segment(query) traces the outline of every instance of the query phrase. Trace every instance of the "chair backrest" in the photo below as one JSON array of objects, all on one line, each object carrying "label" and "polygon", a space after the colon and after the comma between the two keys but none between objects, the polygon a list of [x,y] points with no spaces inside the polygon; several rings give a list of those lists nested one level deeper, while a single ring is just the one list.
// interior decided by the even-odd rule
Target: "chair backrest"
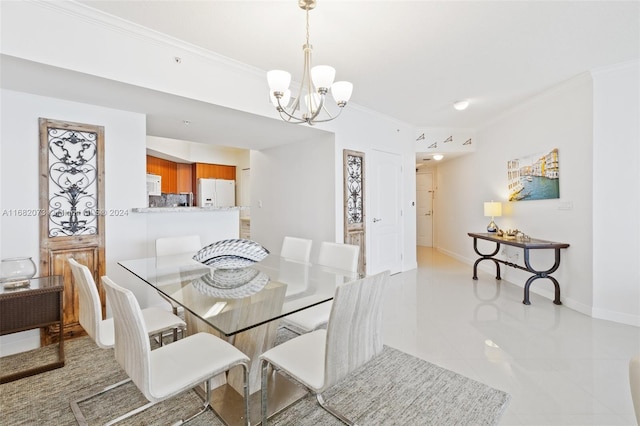
[{"label": "chair backrest", "polygon": [[312,244],[312,240],[295,237],[285,236],[283,240],[280,256],[287,259],[307,263],[309,262]]},{"label": "chair backrest", "polygon": [[100,297],[93,277],[88,267],[79,263],[71,257],[68,261],[79,296],[79,321],[81,325],[98,346],[105,349],[113,346],[112,338],[106,339],[102,330],[102,311]]},{"label": "chair backrest", "polygon": [[383,349],[382,322],[382,312],[383,292],[389,276],[389,270],[337,286],[327,327],[325,362],[325,378],[323,390],[331,387],[347,375],[379,354]]},{"label": "chair backrest", "polygon": [[358,267],[359,247],[354,245],[329,242],[322,242],[320,246],[318,261],[318,264],[338,269],[347,270],[353,272],[357,272]]},{"label": "chair backrest", "polygon": [[192,253],[194,254],[202,248],[200,236],[198,235],[186,235],[188,236],[170,237],[165,237],[156,239],[156,256],[166,256],[187,253]]},{"label": "chair backrest", "polygon": [[155,400],[149,389],[150,371],[150,355],[151,351],[150,342],[140,307],[134,295],[131,291],[116,284],[107,276],[103,276],[102,280],[113,315],[115,339],[114,352],[117,361],[134,383],[150,402]]}]

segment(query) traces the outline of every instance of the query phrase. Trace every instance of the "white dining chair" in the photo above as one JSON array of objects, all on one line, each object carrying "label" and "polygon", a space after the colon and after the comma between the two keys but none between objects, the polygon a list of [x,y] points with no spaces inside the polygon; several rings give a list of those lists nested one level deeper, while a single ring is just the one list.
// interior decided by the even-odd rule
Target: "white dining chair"
[{"label": "white dining chair", "polygon": [[306,263],[309,263],[312,245],[312,240],[288,236],[284,236],[280,256],[281,257],[290,260]]},{"label": "white dining chair", "polygon": [[[93,339],[97,346],[103,349],[113,348],[115,342],[113,318],[102,319],[102,312],[99,294],[91,272],[87,266],[79,263],[71,257],[68,261],[79,297],[79,322],[89,336]],[[165,310],[155,307],[142,309],[141,314],[145,324],[145,328],[148,332],[147,339],[151,336],[161,336],[163,332],[173,329],[186,330],[186,324],[182,319]],[[75,400],[70,403],[74,415],[79,424],[86,424],[85,418],[79,406],[80,403],[118,387],[130,381],[130,378],[106,387],[99,391]]]},{"label": "white dining chair", "polygon": [[107,277],[101,277],[113,312],[115,335],[114,351],[116,360],[149,402],[108,422],[108,426],[137,414],[158,403],[190,390],[203,383],[205,390],[202,409],[181,422],[187,422],[202,414],[210,407],[212,378],[238,366],[242,367],[244,374],[244,424],[249,425],[248,358],[243,352],[229,343],[209,333],[197,333],[186,337],[176,342],[151,351],[150,343],[142,312],[132,292],[118,285]]},{"label": "white dining chair", "polygon": [[[187,236],[167,237],[156,238],[155,245],[156,257],[168,256],[188,253],[195,254],[202,248],[200,236],[198,235],[185,235]],[[159,295],[170,304],[173,312],[176,316],[180,314],[181,306],[167,297],[162,293],[158,291],[158,295]]]},{"label": "white dining chair", "polygon": [[[353,272],[357,272],[359,252],[359,247],[354,245],[328,242],[322,242],[319,251],[318,264],[331,268]],[[281,322],[282,326],[298,334],[306,333],[314,330],[322,326],[328,322],[332,301],[328,301],[284,317]]]},{"label": "white dining chair", "polygon": [[354,424],[343,415],[327,405],[321,394],[346,377],[352,372],[379,354],[383,348],[382,323],[382,307],[384,288],[388,280],[389,271],[338,285],[336,289],[326,330],[321,329],[295,337],[261,354],[262,425],[267,425],[267,393],[269,377],[274,375],[277,370],[283,371],[289,377],[302,384],[314,393],[319,404],[330,413],[347,424]]},{"label": "white dining chair", "polygon": [[[113,347],[114,343],[113,318],[103,319],[99,293],[91,272],[87,266],[79,263],[71,257],[68,261],[79,296],[79,323],[100,348],[108,349]],[[142,310],[146,328],[151,336],[161,335],[163,332],[176,329],[184,330],[187,324],[179,317],[160,308],[150,307]]]}]

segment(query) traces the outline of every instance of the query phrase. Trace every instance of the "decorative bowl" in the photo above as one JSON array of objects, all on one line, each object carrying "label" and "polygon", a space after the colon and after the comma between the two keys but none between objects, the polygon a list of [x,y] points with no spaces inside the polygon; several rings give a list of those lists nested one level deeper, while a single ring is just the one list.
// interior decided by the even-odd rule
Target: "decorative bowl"
[{"label": "decorative bowl", "polygon": [[227,299],[237,299],[250,296],[258,292],[263,289],[270,279],[268,275],[252,268],[242,268],[231,270],[214,270],[192,281],[192,283],[197,291],[208,296]]},{"label": "decorative bowl", "polygon": [[0,264],[0,283],[27,282],[36,275],[36,266],[31,257],[16,257],[14,258],[1,259]]},{"label": "decorative bowl", "polygon": [[256,242],[245,239],[229,239],[216,242],[205,247],[198,251],[193,257],[193,259],[210,267],[216,269],[238,269],[247,267],[262,260],[269,254],[268,250]]}]

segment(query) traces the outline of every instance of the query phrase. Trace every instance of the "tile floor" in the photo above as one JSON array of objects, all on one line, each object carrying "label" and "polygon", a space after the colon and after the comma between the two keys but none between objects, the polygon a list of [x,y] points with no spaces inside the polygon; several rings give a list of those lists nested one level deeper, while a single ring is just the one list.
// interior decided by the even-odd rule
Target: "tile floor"
[{"label": "tile floor", "polygon": [[430,248],[418,247],[418,269],[392,276],[387,290],[387,304],[385,308],[385,344],[391,346],[509,393],[513,398],[499,425],[636,425],[628,378],[628,362],[631,357],[640,352],[640,328],[592,318],[563,306],[555,306],[550,299],[531,293],[531,306],[522,305],[523,289],[506,281],[497,282],[492,275],[479,271],[479,281],[472,281],[472,267]]}]

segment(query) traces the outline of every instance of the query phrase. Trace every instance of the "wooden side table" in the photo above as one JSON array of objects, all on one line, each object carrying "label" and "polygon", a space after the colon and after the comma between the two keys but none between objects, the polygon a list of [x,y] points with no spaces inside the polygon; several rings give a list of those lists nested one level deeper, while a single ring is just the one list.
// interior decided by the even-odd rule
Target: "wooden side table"
[{"label": "wooden side table", "polygon": [[31,279],[28,287],[11,288],[10,285],[0,285],[0,335],[4,335],[23,331],[55,325],[59,327],[60,336],[57,361],[13,373],[0,377],[0,383],[5,383],[29,376],[65,366],[64,365],[63,313],[63,291],[64,287],[62,276],[49,276],[47,277],[39,277]]}]

